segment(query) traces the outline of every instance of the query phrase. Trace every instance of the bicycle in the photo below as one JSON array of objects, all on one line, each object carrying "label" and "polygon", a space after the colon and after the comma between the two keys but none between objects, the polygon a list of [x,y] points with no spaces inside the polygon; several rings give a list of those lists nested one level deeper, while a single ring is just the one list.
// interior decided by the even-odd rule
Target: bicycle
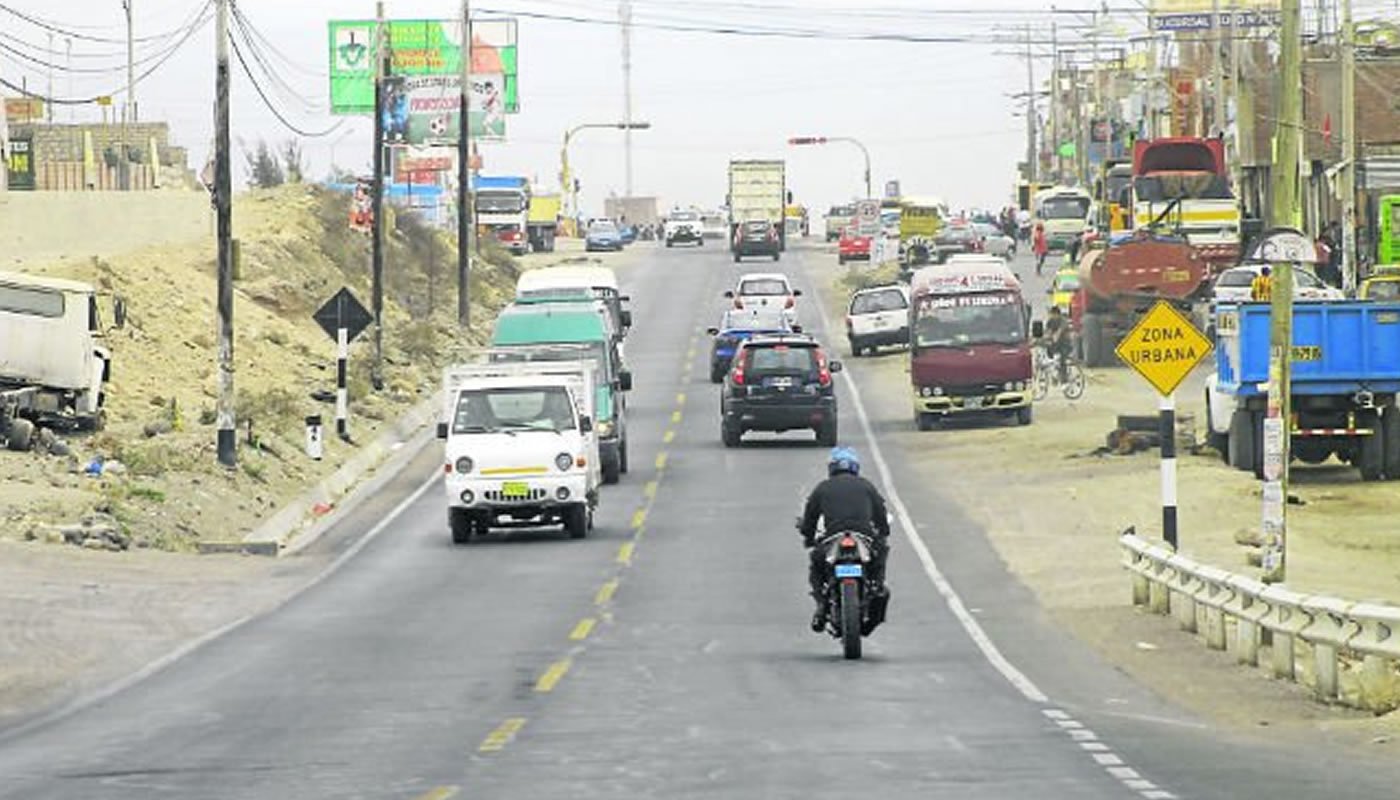
[{"label": "bicycle", "polygon": [[1034,373],[1032,398],[1037,401],[1045,399],[1053,387],[1059,387],[1066,399],[1075,400],[1083,396],[1086,384],[1086,378],[1082,367],[1076,359],[1066,355],[1064,369],[1065,377],[1062,381],[1060,377],[1060,369],[1056,359],[1041,343],[1033,347],[1033,361]]}]

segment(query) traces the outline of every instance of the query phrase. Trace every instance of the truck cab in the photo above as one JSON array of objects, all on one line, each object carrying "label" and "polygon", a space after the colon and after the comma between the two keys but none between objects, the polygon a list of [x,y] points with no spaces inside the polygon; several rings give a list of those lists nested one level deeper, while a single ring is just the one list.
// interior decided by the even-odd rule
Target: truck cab
[{"label": "truck cab", "polygon": [[[81,282],[0,271],[0,435],[8,425],[9,420],[22,417],[32,421],[51,420],[88,429],[98,429],[103,423],[104,387],[111,374],[111,352],[99,344],[104,328],[95,287]],[[124,320],[124,308],[117,302],[114,323],[119,328]]]},{"label": "truck cab", "polygon": [[997,414],[1014,417],[1020,425],[1032,422],[1032,364],[1030,346],[1030,315],[1019,280],[1003,262],[977,261],[920,268],[911,276],[910,342],[910,369],[914,419],[919,430],[929,430],[939,418],[975,414]]},{"label": "truck cab", "polygon": [[1194,137],[1169,137],[1135,143],[1133,166],[1134,225],[1138,228],[1154,228],[1163,232],[1183,235],[1210,265],[1212,275],[1239,262],[1241,251],[1241,214],[1238,201],[1231,190],[1222,140]]},{"label": "truck cab", "polygon": [[522,177],[496,177],[478,176],[474,182],[474,205],[477,225],[481,234],[493,238],[514,255],[525,255],[529,250],[529,217],[531,194],[528,181]]},{"label": "truck cab", "polygon": [[444,419],[437,431],[444,444],[444,487],[449,510],[448,519],[454,543],[462,544],[495,528],[562,524],[572,538],[583,538],[591,526],[601,483],[598,439],[593,420],[595,373],[591,362],[566,360],[549,362],[499,362],[449,367],[444,374]]}]

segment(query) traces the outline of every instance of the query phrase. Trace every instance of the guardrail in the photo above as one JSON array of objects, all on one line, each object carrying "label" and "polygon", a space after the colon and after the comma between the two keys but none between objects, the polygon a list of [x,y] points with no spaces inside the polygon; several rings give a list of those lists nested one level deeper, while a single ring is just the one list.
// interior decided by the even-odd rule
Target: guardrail
[{"label": "guardrail", "polygon": [[1370,602],[1354,602],[1333,597],[1302,594],[1197,562],[1142,538],[1131,527],[1120,536],[1125,568],[1132,574],[1132,602],[1155,613],[1174,617],[1183,630],[1199,635],[1209,649],[1233,652],[1240,664],[1261,667],[1261,651],[1268,649],[1267,667],[1274,676],[1310,686],[1318,699],[1384,713],[1400,706],[1400,607]]}]

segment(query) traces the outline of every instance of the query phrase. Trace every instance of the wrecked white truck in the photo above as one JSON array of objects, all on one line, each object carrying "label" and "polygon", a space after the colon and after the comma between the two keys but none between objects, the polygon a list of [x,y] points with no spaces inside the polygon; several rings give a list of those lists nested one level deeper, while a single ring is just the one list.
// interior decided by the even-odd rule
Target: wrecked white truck
[{"label": "wrecked white truck", "polygon": [[[80,430],[98,430],[104,425],[104,388],[112,373],[110,351],[98,344],[105,330],[99,308],[99,294],[93,286],[79,282],[0,271],[0,439],[9,450],[23,451],[31,448],[37,425],[44,424]],[[119,298],[112,303],[114,327],[125,325],[125,308]]]}]

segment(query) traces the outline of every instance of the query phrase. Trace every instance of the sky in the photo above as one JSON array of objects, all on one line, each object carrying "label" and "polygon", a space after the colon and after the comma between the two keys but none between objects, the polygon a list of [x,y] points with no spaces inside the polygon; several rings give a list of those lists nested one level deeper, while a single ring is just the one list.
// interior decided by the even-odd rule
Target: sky
[{"label": "sky", "polygon": [[[1026,25],[1043,38],[1051,17],[1046,5],[1018,0],[724,0],[634,0],[633,118],[651,123],[651,130],[634,132],[634,194],[659,196],[663,204],[715,206],[723,202],[727,161],[732,158],[784,157],[795,201],[819,210],[863,193],[861,151],[844,143],[792,148],[785,141],[795,134],[858,138],[869,149],[875,193],[896,178],[906,194],[940,196],[956,207],[1001,207],[1013,198],[1016,162],[1025,157],[1025,122],[1017,94],[1027,90],[1026,63],[1014,46],[985,41],[993,35],[1020,35]],[[521,112],[508,119],[508,141],[481,145],[487,174],[522,174],[556,186],[562,133],[574,124],[617,121],[624,115],[619,27],[521,16],[519,30]],[[271,94],[288,119],[307,132],[323,131],[342,119],[327,114],[327,20],[373,17],[372,0],[239,0],[242,14],[284,57],[272,62],[292,91]],[[211,23],[136,88],[141,119],[169,121],[176,142],[191,148],[193,168],[201,167],[212,142],[214,31]],[[74,40],[71,63],[61,33],[50,48],[47,31],[0,11],[0,45],[28,45],[30,55],[97,72],[78,75],[55,72],[54,95],[73,98],[108,92],[124,83],[123,73],[102,70],[124,64],[122,44]],[[599,211],[606,194],[625,194],[623,135],[613,130],[585,130],[569,149],[585,211]],[[121,0],[0,0],[3,5],[88,37],[121,39],[125,31]],[[301,139],[313,177],[325,176],[331,164],[367,171],[371,153],[369,117],[350,117],[331,136]],[[234,140],[279,142],[294,136],[269,113],[234,62],[232,126]],[[654,24],[818,32],[828,34],[879,33],[981,38],[976,42],[909,42],[740,36],[655,29]],[[616,0],[473,0],[473,10],[616,19]],[[133,0],[136,36],[162,34],[193,18],[205,0]],[[460,12],[456,0],[384,0],[387,18],[447,18]],[[48,70],[0,49],[0,77],[47,91]],[[98,118],[98,108],[57,110],[55,120]],[[997,17],[986,9],[1039,10]],[[139,45],[138,58],[164,45]],[[1042,79],[1048,63],[1035,62]]]}]

